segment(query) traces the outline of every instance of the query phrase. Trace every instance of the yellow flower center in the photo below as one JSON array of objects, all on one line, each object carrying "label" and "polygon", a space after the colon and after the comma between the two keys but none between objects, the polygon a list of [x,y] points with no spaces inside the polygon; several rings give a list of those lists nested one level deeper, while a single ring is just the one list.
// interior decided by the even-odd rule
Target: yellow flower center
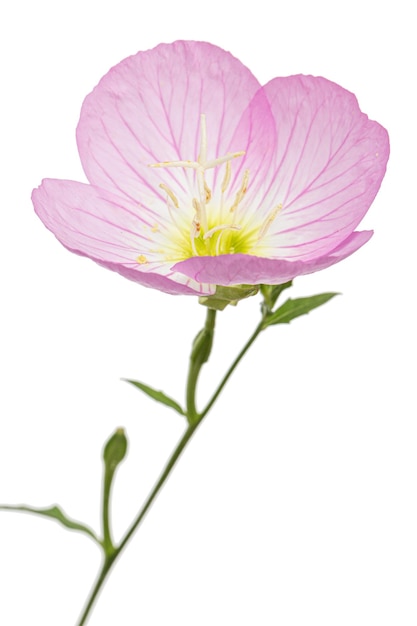
[{"label": "yellow flower center", "polygon": [[[267,231],[281,208],[279,204],[262,223],[257,222],[244,211],[239,210],[248,188],[250,173],[248,169],[244,170],[240,185],[232,198],[227,192],[231,184],[232,161],[244,155],[244,151],[233,152],[213,159],[207,159],[207,131],[205,114],[200,115],[200,145],[197,160],[166,161],[149,165],[153,168],[181,168],[194,170],[196,174],[196,195],[192,197],[188,225],[184,220],[184,212],[180,211],[180,203],[173,189],[165,183],[158,185],[166,194],[167,207],[174,227],[169,236],[169,244],[164,252],[167,259],[179,261],[195,256],[214,256],[239,253],[247,254],[254,253],[254,249]],[[216,202],[206,179],[207,171],[224,166],[224,173],[220,188],[220,194],[216,195]],[[137,261],[142,264],[147,262],[147,258],[140,254]],[[159,229],[155,227],[154,232]]]}]

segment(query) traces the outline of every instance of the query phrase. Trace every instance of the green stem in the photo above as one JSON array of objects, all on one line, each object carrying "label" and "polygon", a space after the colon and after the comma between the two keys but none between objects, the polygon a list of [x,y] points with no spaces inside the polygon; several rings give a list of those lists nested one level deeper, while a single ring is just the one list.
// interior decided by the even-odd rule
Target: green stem
[{"label": "green stem", "polygon": [[111,489],[112,483],[113,473],[106,470],[103,483],[102,507],[103,533],[103,539],[102,544],[106,555],[109,556],[114,550],[111,533],[110,522],[110,514],[109,510],[110,506]]},{"label": "green stem", "polygon": [[197,428],[201,420],[197,424],[189,425],[167,463],[160,477],[137,516],[112,555],[105,558],[95,584],[87,601],[80,619],[76,626],[84,626],[100,590],[108,575],[114,563],[142,521],[156,496],[167,479],[185,447]]},{"label": "green stem", "polygon": [[249,339],[235,359],[227,371],[220,384],[219,385],[203,411],[202,411],[200,415],[200,419],[203,419],[212,407],[215,402],[220,394],[231,375],[239,363],[250,347],[254,342],[262,330],[263,318],[261,322],[257,327]]},{"label": "green stem", "polygon": [[193,425],[189,425],[183,436],[178,444],[164,469],[164,470],[140,512],[123,538],[117,549],[117,556],[118,556],[140,524],[156,496],[170,474],[181,454],[192,437],[198,426],[202,422],[201,421]]},{"label": "green stem", "polygon": [[[200,424],[211,408],[238,364],[262,330],[263,319],[231,365],[205,408],[200,414],[197,412],[195,398],[198,379],[203,364],[208,360],[212,346],[216,314],[216,310],[208,309],[205,325],[195,339],[191,353],[186,395],[187,403],[187,417],[189,424],[186,430],[172,454],[159,478],[140,511],[121,541],[112,554],[107,554],[94,586],[87,601],[77,626],[82,626],[86,623],[96,599],[113,565],[139,526],[157,495],[166,481],[188,443]],[[104,523],[104,533],[111,541],[109,521]],[[103,506],[109,506],[107,501]]]},{"label": "green stem", "polygon": [[94,604],[99,592],[105,581],[110,570],[114,560],[114,556],[110,557],[105,557],[102,567],[99,573],[95,584],[88,598],[86,603],[82,614],[79,621],[77,622],[77,626],[82,626],[86,623]]}]

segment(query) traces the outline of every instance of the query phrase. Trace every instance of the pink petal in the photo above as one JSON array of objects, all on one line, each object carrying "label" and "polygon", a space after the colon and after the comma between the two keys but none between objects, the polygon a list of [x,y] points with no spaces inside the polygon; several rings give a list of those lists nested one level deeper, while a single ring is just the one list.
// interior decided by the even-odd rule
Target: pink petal
[{"label": "pink petal", "polygon": [[158,263],[159,272],[154,272],[148,264],[140,265],[136,259],[151,248],[153,244],[150,234],[150,224],[146,219],[146,212],[138,210],[138,206],[106,190],[72,181],[45,179],[39,188],[33,191],[32,199],[36,212],[47,228],[52,231],[60,242],[71,251],[86,257],[138,283],[173,294],[209,294],[214,290],[206,285],[197,285],[191,280],[177,275],[175,281],[169,277],[174,275],[169,263]]},{"label": "pink petal", "polygon": [[214,257],[193,257],[175,265],[172,269],[182,273],[198,282],[214,283],[225,286],[244,284],[281,284],[290,280],[299,275],[308,274],[328,267],[342,260],[353,253],[368,241],[372,235],[372,231],[353,232],[343,243],[332,251],[321,257],[305,261],[295,261],[264,258],[241,254],[225,255]]},{"label": "pink petal", "polygon": [[[91,183],[137,200],[143,187],[147,187],[165,204],[165,194],[158,188],[161,182],[170,185],[183,203],[189,203],[195,194],[194,171],[178,168],[148,168],[149,164],[175,160],[196,160],[199,151],[200,133],[200,114],[205,113],[207,121],[208,158],[212,159],[229,152],[245,150],[252,146],[249,166],[253,165],[254,175],[262,167],[267,168],[268,161],[257,157],[268,152],[272,157],[275,140],[275,128],[268,101],[262,92],[253,100],[260,86],[249,70],[229,53],[208,43],[179,41],[168,45],[162,44],[151,50],[129,57],[110,70],[84,102],[77,131],[77,138],[80,155],[86,175]],[[240,159],[239,170],[245,165]],[[254,117],[258,122],[254,129]]]},{"label": "pink petal", "polygon": [[[113,68],[85,100],[77,132],[79,151],[91,187],[68,181],[45,181],[32,197],[39,216],[66,247],[138,282],[172,293],[211,294],[217,285],[281,283],[297,276],[328,267],[357,250],[372,234],[353,232],[373,201],[384,174],[389,151],[387,132],[360,112],[355,96],[326,79],[303,76],[274,79],[263,88],[237,58],[208,43],[180,41],[129,57]],[[170,161],[196,161],[201,151],[201,130],[207,122],[207,161],[235,152],[246,152],[232,160],[232,176],[226,191],[221,189],[226,166],[206,169],[207,210],[217,211],[211,233],[217,228],[230,227],[225,212],[233,211],[233,221],[253,237],[251,254],[233,254],[215,257],[194,257],[178,262],[191,252],[189,240],[196,209],[192,199],[198,197],[196,171],[188,167],[148,167],[152,164]]]},{"label": "pink petal", "polygon": [[385,172],[389,151],[388,133],[378,123],[371,121],[360,110],[354,95],[326,79],[307,76],[293,76],[286,78],[276,78],[263,87],[276,120],[277,132],[277,147],[274,164],[269,174],[267,191],[259,200],[259,206],[273,207],[281,203],[283,207],[269,230],[264,249],[266,256],[298,260],[310,260],[333,249],[350,235],[366,213],[378,190]]}]

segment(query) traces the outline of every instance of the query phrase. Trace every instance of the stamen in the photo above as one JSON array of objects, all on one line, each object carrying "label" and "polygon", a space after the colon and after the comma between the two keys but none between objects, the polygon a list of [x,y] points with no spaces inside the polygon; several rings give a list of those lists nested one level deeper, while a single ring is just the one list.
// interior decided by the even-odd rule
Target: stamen
[{"label": "stamen", "polygon": [[235,225],[222,224],[214,227],[204,234],[203,239],[205,240],[212,237],[213,234],[219,231],[223,231],[227,229],[232,230],[241,230],[241,226]]},{"label": "stamen", "polygon": [[283,207],[282,203],[279,203],[271,212],[262,225],[259,232],[258,237],[258,241],[266,234],[277,215],[282,209]]},{"label": "stamen", "polygon": [[248,182],[250,173],[248,169],[244,172],[242,183],[240,188],[236,194],[234,202],[230,208],[230,212],[233,213],[236,209],[243,198],[247,191]]},{"label": "stamen", "polygon": [[[164,183],[160,183],[159,187],[164,190],[167,194],[167,207],[171,220],[175,225],[179,232],[181,232],[181,229],[177,221],[175,213],[175,209],[179,209],[179,202],[177,198],[174,193],[169,186]],[[159,229],[156,223],[152,229],[152,232],[157,232]]]},{"label": "stamen", "polygon": [[244,155],[245,155],[245,151],[238,151],[240,152],[229,153],[222,157],[217,158],[213,160],[209,161],[205,163],[204,169],[211,169],[217,167],[217,166],[232,160],[232,159],[240,157]]},{"label": "stamen", "polygon": [[224,194],[230,182],[231,176],[231,165],[230,161],[226,161],[226,169],[223,181],[221,185],[221,190]]},{"label": "stamen", "polygon": [[[220,231],[220,232],[216,242],[216,248],[215,252],[217,256],[221,254],[221,242],[224,231],[225,233],[226,228]],[[229,226],[229,229],[238,230],[242,227],[236,226]],[[232,254],[234,250],[234,249],[231,245],[230,250]]]},{"label": "stamen", "polygon": [[205,196],[206,202],[208,202],[211,200],[212,194],[212,193],[205,180],[204,182]]},{"label": "stamen", "polygon": [[194,256],[198,256],[198,253],[195,244],[195,239],[199,236],[201,228],[201,226],[199,222],[195,219],[194,219],[191,225],[190,236],[191,245]]},{"label": "stamen", "polygon": [[220,247],[222,236],[224,231],[221,231],[219,234],[219,235],[216,242],[216,248],[215,250],[216,256],[219,256],[221,251]]},{"label": "stamen", "polygon": [[[199,151],[196,160],[188,160],[166,161],[148,165],[153,168],[168,168],[172,167],[195,170],[194,180],[198,190],[196,196],[192,198],[192,204],[195,214],[190,225],[190,239],[192,254],[196,256],[203,254],[221,254],[223,248],[227,248],[227,252],[233,254],[234,250],[230,244],[234,242],[228,238],[226,247],[222,246],[224,232],[228,230],[239,231],[243,227],[236,224],[237,209],[247,191],[249,178],[249,170],[244,171],[241,185],[237,192],[233,203],[222,224],[226,190],[230,187],[232,171],[231,160],[244,156],[246,151],[231,152],[222,156],[207,161],[207,127],[205,114],[200,114],[200,140]],[[205,178],[206,171],[223,165],[225,163],[225,172],[220,188],[220,206],[218,206],[214,221],[216,225],[209,229],[208,211],[213,195],[212,191]],[[166,183],[162,183],[158,186],[167,194],[167,208],[172,221],[182,235],[184,226],[176,222],[182,218],[176,210],[180,208],[180,202],[172,189]],[[217,233],[214,253],[213,246],[202,243],[211,239]],[[144,255],[139,255],[138,262],[146,264],[147,260]],[[269,224],[268,219],[260,230],[267,229]]]},{"label": "stamen", "polygon": [[195,169],[197,169],[202,166],[197,162],[189,160],[185,161],[168,161],[150,164],[148,164],[148,167],[156,168],[171,167],[181,167],[185,168],[189,167]]},{"label": "stamen", "polygon": [[199,216],[201,212],[200,205],[197,199],[195,198],[193,198],[192,203],[192,205],[197,215],[198,216]]},{"label": "stamen", "polygon": [[158,163],[148,164],[148,167],[156,168],[169,167],[179,167],[196,169],[197,170],[201,168],[204,172],[207,169],[212,169],[235,158],[241,157],[247,153],[244,151],[238,151],[240,152],[229,153],[222,157],[219,157],[210,161],[205,162],[193,161],[189,160],[169,161],[160,162]]},{"label": "stamen", "polygon": [[203,213],[202,209],[201,204],[197,199],[198,198],[193,198],[192,203],[194,209],[196,214],[191,226],[191,229],[193,229],[194,225],[198,224],[198,233],[194,236],[199,236],[200,231],[201,227],[201,222],[203,218]]},{"label": "stamen", "polygon": [[203,229],[206,231],[208,226],[207,224],[206,203],[206,191],[205,187],[206,185],[204,176],[204,172],[203,168],[197,169],[197,179],[199,191],[200,201],[200,217]]},{"label": "stamen", "polygon": [[173,191],[164,183],[160,183],[159,186],[159,187],[165,191],[172,201],[175,207],[178,208],[179,208],[179,204],[178,200],[175,195]]},{"label": "stamen", "polygon": [[147,257],[144,255],[142,254],[138,256],[137,259],[136,259],[139,264],[144,264],[148,263]]}]

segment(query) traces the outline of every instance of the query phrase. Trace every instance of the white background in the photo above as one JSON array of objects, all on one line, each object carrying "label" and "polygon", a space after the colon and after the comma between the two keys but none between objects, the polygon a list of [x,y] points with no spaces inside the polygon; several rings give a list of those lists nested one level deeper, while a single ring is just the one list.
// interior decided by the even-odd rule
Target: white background
[{"label": "white background", "polygon": [[[0,501],[44,506],[57,502],[72,516],[98,528],[101,445],[117,426],[126,426],[131,451],[117,477],[115,493],[115,534],[122,535],[185,427],[180,417],[119,380],[134,376],[182,400],[190,342],[204,320],[204,311],[194,298],[169,296],[141,287],[64,250],[34,215],[29,195],[45,176],[84,180],[73,137],[82,100],[108,69],[126,56],[179,38],[208,40],[233,52],[264,82],[279,74],[309,73],[330,78],[357,94],[362,110],[389,129],[392,155],[382,189],[362,225],[375,230],[374,238],[351,258],[321,273],[296,280],[292,297],[337,290],[344,294],[309,316],[265,332],[245,359],[201,429],[104,589],[89,624],[98,625],[265,626],[414,626],[417,622],[417,484],[415,372],[416,99],[412,20],[408,1],[292,2],[198,2],[185,0],[150,2],[72,0],[68,2],[16,2],[1,14],[1,290]],[[73,626],[99,566],[99,552],[86,537],[66,531],[53,521],[3,512],[0,516],[0,622],[6,626]],[[219,315],[215,350],[200,387],[201,404],[257,322],[259,303],[257,297]]]}]

